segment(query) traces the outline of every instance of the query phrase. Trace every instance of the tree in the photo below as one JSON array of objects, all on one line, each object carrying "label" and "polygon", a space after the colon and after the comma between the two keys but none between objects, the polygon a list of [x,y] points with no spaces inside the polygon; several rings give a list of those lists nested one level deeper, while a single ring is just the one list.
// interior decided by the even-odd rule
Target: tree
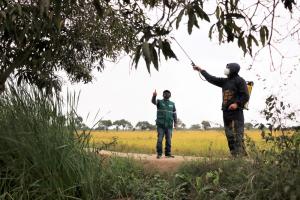
[{"label": "tree", "polygon": [[185,129],[186,128],[186,124],[182,122],[182,120],[178,118],[177,121],[177,128],[180,129]]},{"label": "tree", "polygon": [[109,127],[113,125],[112,121],[110,120],[101,120],[100,122],[99,120],[98,127],[95,129],[102,130],[108,130]]},{"label": "tree", "polygon": [[[300,31],[298,18],[299,10],[293,8],[295,4],[295,0],[257,0],[253,2],[234,0],[221,0],[214,4],[215,9],[209,10],[211,1],[196,0],[192,1],[149,0],[145,1],[131,1],[127,0],[119,1],[94,0],[80,1],[52,1],[48,0],[32,1],[21,0],[17,1],[8,0],[0,2],[0,92],[4,91],[6,82],[11,75],[17,80],[17,84],[24,82],[36,85],[41,89],[45,89],[49,94],[53,89],[60,90],[61,81],[57,72],[64,71],[72,82],[82,81],[86,83],[92,80],[91,71],[96,68],[100,71],[105,67],[104,58],[114,61],[123,53],[131,55],[136,68],[141,57],[143,57],[149,72],[151,63],[158,71],[160,55],[164,55],[165,59],[173,58],[177,59],[171,47],[171,40],[170,33],[183,24],[187,24],[187,30],[190,35],[194,27],[199,28],[199,20],[210,23],[211,27],[208,34],[210,39],[217,38],[220,44],[234,42],[245,54],[254,55],[254,46],[268,47],[272,59],[272,51],[280,52],[273,44],[278,40],[274,35],[281,36],[280,41],[289,38],[300,40],[295,37]],[[280,8],[281,2],[290,14],[289,24],[291,28],[286,33],[276,29],[278,17],[277,12]],[[154,11],[158,17],[156,21],[150,16]],[[182,22],[183,16],[187,16],[187,23]],[[283,60],[285,55],[281,54]]]},{"label": "tree", "polygon": [[247,123],[244,124],[244,127],[248,130],[252,129],[254,127],[252,123],[247,122]]},{"label": "tree", "polygon": [[199,124],[195,124],[191,125],[190,129],[193,130],[200,130],[201,129],[201,125]]},{"label": "tree", "polygon": [[135,127],[141,130],[154,130],[155,129],[155,125],[150,124],[148,121],[141,121],[137,123]]},{"label": "tree", "polygon": [[127,129],[131,129],[133,128],[132,124],[128,121],[124,119],[120,119],[122,120],[115,120],[117,121],[113,122],[113,126],[114,124],[117,128],[118,131],[120,126],[121,128],[122,126],[123,130]]},{"label": "tree", "polygon": [[202,121],[201,123],[204,130],[206,130],[211,127],[210,123],[207,121]]},{"label": "tree", "polygon": [[74,121],[76,129],[81,130],[85,130],[90,128],[84,123],[83,122],[83,118],[80,116],[78,116],[74,118]]}]

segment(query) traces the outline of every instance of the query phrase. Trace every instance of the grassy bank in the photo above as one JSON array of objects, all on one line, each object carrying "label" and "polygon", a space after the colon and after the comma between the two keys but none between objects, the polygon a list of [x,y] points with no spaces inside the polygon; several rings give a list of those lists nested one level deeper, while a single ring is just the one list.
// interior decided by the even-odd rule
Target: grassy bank
[{"label": "grassy bank", "polygon": [[[21,87],[17,89],[11,88],[4,94],[0,96],[0,200],[31,200],[82,199],[86,200],[113,199],[173,200],[196,199],[283,199],[296,200],[300,198],[300,168],[299,149],[300,139],[298,131],[290,137],[280,138],[271,144],[270,148],[265,151],[258,151],[253,142],[249,141],[249,148],[250,161],[242,159],[231,159],[224,161],[211,160],[185,163],[179,170],[174,173],[161,174],[155,171],[144,170],[142,163],[126,158],[114,158],[102,157],[86,150],[91,148],[90,141],[94,137],[87,132],[78,134],[75,128],[74,97],[68,100],[68,111],[63,112],[60,99],[48,97],[33,89],[25,89]],[[211,134],[196,134],[206,136]],[[196,133],[184,133],[188,135]]]}]

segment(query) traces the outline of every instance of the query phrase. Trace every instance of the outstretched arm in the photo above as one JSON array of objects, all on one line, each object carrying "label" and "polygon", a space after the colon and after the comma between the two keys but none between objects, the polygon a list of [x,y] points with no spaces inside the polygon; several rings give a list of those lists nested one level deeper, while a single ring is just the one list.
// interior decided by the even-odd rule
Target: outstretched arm
[{"label": "outstretched arm", "polygon": [[217,77],[211,75],[203,69],[198,66],[194,65],[193,69],[200,72],[205,78],[208,82],[219,87],[222,87],[225,82],[226,79],[225,78],[221,78]]}]

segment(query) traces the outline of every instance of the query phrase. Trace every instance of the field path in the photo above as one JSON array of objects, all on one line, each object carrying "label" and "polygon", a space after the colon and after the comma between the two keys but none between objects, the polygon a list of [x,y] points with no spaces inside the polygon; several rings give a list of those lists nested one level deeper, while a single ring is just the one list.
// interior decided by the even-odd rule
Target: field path
[{"label": "field path", "polygon": [[203,160],[208,158],[203,157],[183,156],[176,156],[175,154],[175,158],[167,158],[163,156],[159,159],[156,158],[156,154],[150,154],[130,153],[115,152],[111,151],[101,150],[99,153],[100,155],[105,156],[112,157],[110,156],[125,157],[132,158],[139,161],[143,163],[144,167],[147,169],[153,170],[157,170],[161,172],[173,172],[182,164],[188,161]]}]

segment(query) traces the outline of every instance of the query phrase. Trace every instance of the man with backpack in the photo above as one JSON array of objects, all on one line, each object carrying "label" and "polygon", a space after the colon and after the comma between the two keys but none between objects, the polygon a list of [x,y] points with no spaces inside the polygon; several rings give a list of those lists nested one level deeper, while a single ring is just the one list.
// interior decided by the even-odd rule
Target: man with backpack
[{"label": "man with backpack", "polygon": [[162,154],[162,142],[165,135],[165,156],[169,158],[174,158],[174,157],[171,153],[171,142],[173,126],[173,122],[174,122],[174,126],[176,129],[177,119],[176,110],[174,102],[170,101],[171,93],[169,90],[165,90],[164,92],[163,90],[163,99],[161,100],[156,100],[157,95],[156,91],[153,93],[152,100],[151,100],[153,104],[157,106],[157,120],[156,118],[157,132],[158,133],[157,140],[156,148],[157,154],[157,159],[161,158]]},{"label": "man with backpack", "polygon": [[198,66],[193,65],[193,69],[200,72],[205,78],[208,82],[212,84],[222,88],[222,93],[223,99],[222,103],[223,119],[226,137],[228,142],[228,145],[231,155],[235,157],[238,156],[243,156],[247,155],[244,144],[244,116],[243,111],[244,105],[249,101],[249,95],[246,83],[244,79],[238,75],[240,68],[239,64],[235,63],[230,63],[226,65],[224,73],[228,78],[219,78],[211,75],[203,69]]}]

